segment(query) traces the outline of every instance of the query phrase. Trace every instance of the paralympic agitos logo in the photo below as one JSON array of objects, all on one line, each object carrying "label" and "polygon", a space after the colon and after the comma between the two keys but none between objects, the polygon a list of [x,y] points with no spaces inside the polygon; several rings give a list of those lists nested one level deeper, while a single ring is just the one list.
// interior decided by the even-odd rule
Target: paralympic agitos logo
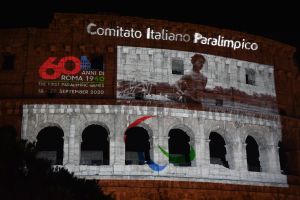
[{"label": "paralympic agitos logo", "polygon": [[[186,162],[185,161],[185,156],[183,155],[174,156],[170,155],[167,151],[160,146],[158,144],[158,147],[163,154],[167,157],[168,157],[170,162],[174,163],[178,163],[178,164]],[[156,163],[152,160],[150,158],[150,162],[147,163],[150,168],[155,171],[162,171],[168,165],[160,165]],[[155,117],[153,116],[145,116],[141,117],[136,120],[129,125],[126,130],[135,127],[139,124],[146,120]],[[194,160],[196,155],[195,156],[195,151],[193,147],[191,145],[190,154],[189,152],[190,161]],[[139,159],[144,160],[144,156],[143,153],[139,153]],[[126,142],[126,134],[124,134],[124,142]]]}]

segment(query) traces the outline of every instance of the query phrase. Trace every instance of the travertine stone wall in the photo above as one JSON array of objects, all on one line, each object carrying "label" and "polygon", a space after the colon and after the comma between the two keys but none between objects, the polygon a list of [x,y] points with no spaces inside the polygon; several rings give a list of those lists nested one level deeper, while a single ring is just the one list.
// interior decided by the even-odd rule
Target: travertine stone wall
[{"label": "travertine stone wall", "polygon": [[[279,116],[273,116],[273,119],[265,119],[235,114],[166,108],[135,106],[115,105],[68,105],[45,104],[41,105],[23,105],[22,138],[35,141],[39,131],[48,126],[58,126],[64,131],[64,156],[63,165],[78,176],[101,179],[132,179],[155,180],[173,180],[198,181],[245,184],[286,186],[287,182],[286,176],[281,174],[277,146],[281,138],[281,129]],[[151,148],[150,153],[152,160],[160,165],[168,165],[165,169],[158,172],[153,170],[147,165],[125,165],[125,147],[123,136],[128,125],[140,117],[148,115],[155,117],[146,120],[139,125],[147,130],[150,137]],[[84,129],[90,124],[97,124],[106,128],[109,132],[110,160],[109,165],[97,166],[80,165],[80,152],[81,136]],[[180,128],[190,136],[190,143],[196,151],[196,157],[191,167],[179,167],[168,163],[168,159],[159,151],[158,144],[168,150],[168,132],[174,128]],[[229,169],[220,165],[210,164],[209,147],[209,136],[211,132],[217,132],[224,138],[226,145],[226,158],[229,164]],[[259,145],[260,161],[262,168],[262,172],[249,172],[247,168],[246,147],[245,140],[248,135],[252,136]]]}]

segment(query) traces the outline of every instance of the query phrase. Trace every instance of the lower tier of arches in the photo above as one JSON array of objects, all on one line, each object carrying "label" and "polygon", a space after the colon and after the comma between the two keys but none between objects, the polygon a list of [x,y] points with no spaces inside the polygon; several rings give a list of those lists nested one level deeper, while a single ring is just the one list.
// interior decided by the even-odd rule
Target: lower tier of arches
[{"label": "lower tier of arches", "polygon": [[236,114],[166,108],[112,105],[23,105],[22,138],[37,142],[39,156],[49,158],[56,165],[63,165],[78,176],[101,179],[132,179],[197,181],[258,185],[286,186],[287,182],[286,176],[282,174],[280,162],[278,145],[281,139],[281,129],[279,116],[273,116],[267,119],[256,116],[251,117]]}]

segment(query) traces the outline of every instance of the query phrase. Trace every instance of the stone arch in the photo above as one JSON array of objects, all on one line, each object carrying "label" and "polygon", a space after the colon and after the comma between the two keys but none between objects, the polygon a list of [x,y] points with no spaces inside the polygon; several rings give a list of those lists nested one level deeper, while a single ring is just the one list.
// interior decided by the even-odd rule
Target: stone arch
[{"label": "stone arch", "polygon": [[66,132],[66,127],[62,127],[59,123],[55,122],[52,122],[51,121],[47,122],[38,124],[37,128],[32,132],[32,136],[31,134],[28,139],[34,141],[36,141],[38,135],[41,130],[47,127],[56,127],[62,130],[64,134],[64,140],[66,139],[66,135],[67,131]]},{"label": "stone arch", "polygon": [[189,128],[191,127],[187,125],[182,123],[181,121],[179,124],[177,120],[176,122],[175,122],[168,126],[167,131],[166,136],[169,137],[169,132],[173,129],[179,129],[183,131],[189,136],[190,140],[190,145],[192,145],[195,149],[195,143],[196,137],[195,133],[192,128]]},{"label": "stone arch", "polygon": [[37,142],[36,144],[36,148],[38,152],[37,157],[49,160],[53,164],[57,165],[61,165],[63,164],[64,156],[64,134],[63,129],[57,126],[46,126],[39,131],[36,137]]},{"label": "stone arch", "polygon": [[[192,130],[191,128],[184,124],[174,124],[168,130],[168,150],[170,154],[179,154],[185,157],[184,161],[182,163],[178,163],[171,160],[173,159],[169,159],[169,162],[173,163],[174,165],[183,166],[194,166],[195,164],[194,160],[190,160],[190,155],[191,147],[195,149],[195,135]],[[183,143],[180,144],[175,144],[179,141]],[[188,138],[185,137],[187,136]]]},{"label": "stone arch", "polygon": [[[111,148],[111,139],[113,136],[109,133],[114,130],[113,127],[110,127],[109,124],[101,120],[88,120],[86,116],[84,115],[82,115],[74,119],[76,120],[74,120],[73,124],[75,125],[75,132],[72,132],[72,135],[70,136],[70,140],[74,140],[74,145],[75,145],[72,150],[71,157],[71,162],[73,162],[79,165],[80,164],[81,152],[82,134],[86,127],[87,127],[94,124],[94,125],[98,125],[104,127],[106,130],[108,134],[108,139],[109,145]],[[111,155],[109,155],[110,160],[112,157],[111,156]],[[110,148],[110,154],[112,150]],[[74,148],[75,146],[78,148]],[[111,164],[111,160],[109,161]]]},{"label": "stone arch", "polygon": [[[236,159],[234,156],[234,152],[237,144],[241,143],[239,136],[234,134],[237,132],[237,128],[231,123],[216,121],[214,121],[210,120],[205,123],[204,124],[204,137],[208,144],[207,148],[209,148],[210,140],[210,134],[214,132],[219,134],[224,140],[225,144],[224,146],[226,150],[226,153],[225,158],[227,162],[226,166],[225,167],[233,168],[235,167],[234,163],[235,163],[234,159]],[[210,152],[211,151],[207,150],[208,156],[209,159],[210,157]],[[228,130],[231,130],[230,134],[229,134]]]},{"label": "stone arch", "polygon": [[[247,157],[247,145],[246,140],[248,136],[250,136],[254,139],[258,146],[259,158],[258,156],[260,167],[259,171],[264,172],[265,172],[269,171],[271,166],[269,166],[270,149],[270,145],[271,141],[273,134],[271,135],[270,129],[267,127],[251,125],[247,125],[249,126],[245,126],[242,130],[242,140],[246,149],[246,159]],[[255,170],[258,171],[258,170],[259,169]]]},{"label": "stone arch", "polygon": [[[209,125],[204,124],[204,136],[206,140],[210,140],[209,139],[211,132],[215,132],[222,136],[226,144],[226,145],[231,144],[235,141],[234,137],[234,133],[236,132],[234,127],[231,127],[229,123],[219,122],[213,121],[215,122],[210,122]],[[234,130],[232,132],[232,134],[229,134],[227,130],[228,130],[228,125],[230,128],[230,130]]]},{"label": "stone arch", "polygon": [[246,138],[245,142],[246,144],[246,154],[248,171],[253,171],[260,172],[261,170],[261,163],[259,158],[261,153],[259,149],[259,145],[258,145],[256,140],[255,139],[255,138],[250,135],[249,134]]},{"label": "stone arch", "polygon": [[109,127],[105,122],[99,121],[87,121],[85,122],[80,124],[79,128],[78,129],[77,134],[75,134],[75,137],[79,139],[81,141],[79,142],[83,142],[81,140],[82,133],[88,126],[92,125],[96,125],[101,126],[106,129],[106,130],[108,134],[108,138],[110,141],[111,136]]},{"label": "stone arch", "polygon": [[[124,144],[125,150],[125,164],[127,165],[136,164],[141,165],[146,163],[150,163],[153,158],[153,132],[151,128],[148,124],[145,123],[141,123],[136,126],[132,127],[128,129],[127,126],[123,134],[124,138],[125,146]],[[140,146],[137,142],[137,145],[132,146],[132,143],[128,141],[125,141],[125,137],[131,140],[133,139],[133,136],[140,136],[140,135],[136,132],[134,131],[137,131],[145,135],[144,139],[142,135],[139,139],[144,140],[143,144],[147,146]],[[128,137],[127,133],[128,134],[132,135]],[[126,151],[127,148],[131,148],[127,150]],[[130,145],[130,147],[128,146],[126,145]]]},{"label": "stone arch", "polygon": [[265,127],[251,126],[244,126],[246,127],[242,128],[242,133],[241,137],[242,141],[245,141],[247,137],[248,136],[252,136],[256,141],[260,148],[264,147],[265,145],[269,144],[268,136],[269,137],[271,136],[267,134],[271,131],[269,129]]},{"label": "stone arch", "polygon": [[87,123],[90,124],[86,126],[81,133],[80,154],[80,164],[87,165],[109,165],[110,151],[110,139],[109,137],[110,133],[108,127],[104,124],[100,122],[95,122],[97,123]]},{"label": "stone arch", "polygon": [[63,149],[64,147],[63,154],[63,164],[67,164],[69,161],[69,144],[70,124],[66,123],[69,121],[67,120],[59,120],[63,117],[59,115],[60,116],[54,117],[56,118],[52,117],[52,120],[48,120],[45,122],[41,122],[41,120],[40,120],[33,126],[29,126],[27,130],[25,131],[27,132],[24,139],[28,139],[30,141],[36,141],[38,133],[43,129],[46,127],[53,126],[60,128],[63,132],[64,133],[63,137],[64,141]]},{"label": "stone arch", "polygon": [[[145,129],[145,131],[146,129],[149,136],[149,139],[152,140],[153,140],[154,134],[154,133],[150,125],[142,122],[142,124],[141,122],[138,126],[137,124],[137,127],[141,127]],[[150,145],[153,145],[153,142],[150,142]]]},{"label": "stone arch", "polygon": [[210,140],[209,145],[210,159],[210,163],[213,164],[218,164],[223,166],[227,168],[229,168],[228,162],[226,158],[227,151],[225,145],[226,147],[226,143],[223,137],[217,132],[211,132],[209,138]]},{"label": "stone arch", "polygon": [[246,145],[245,141],[247,136],[252,136],[255,140],[257,143],[259,147],[259,159],[261,167],[261,171],[264,172],[271,172],[275,171],[280,168],[279,165],[279,161],[278,150],[277,152],[278,145],[277,141],[280,137],[280,132],[276,131],[274,133],[274,129],[270,127],[258,126],[253,126],[255,125],[251,126],[245,126],[242,132],[242,137],[245,145]]},{"label": "stone arch", "polygon": [[170,130],[175,129],[180,129],[184,131],[190,138],[191,140],[190,139],[191,144],[195,145],[194,144],[195,140],[195,136],[196,136],[193,130],[189,126],[182,123],[183,122],[178,123],[177,121],[174,123],[173,123],[167,127],[169,128],[165,129],[167,130],[167,134],[165,135],[168,135],[170,131]]},{"label": "stone arch", "polygon": [[217,126],[215,127],[214,127],[209,131],[208,131],[206,135],[208,135],[207,139],[209,139],[209,138],[212,132],[213,134],[213,132],[217,133],[223,138],[226,145],[230,144],[234,141],[231,140],[233,140],[231,135],[227,133],[228,132],[224,129]]}]

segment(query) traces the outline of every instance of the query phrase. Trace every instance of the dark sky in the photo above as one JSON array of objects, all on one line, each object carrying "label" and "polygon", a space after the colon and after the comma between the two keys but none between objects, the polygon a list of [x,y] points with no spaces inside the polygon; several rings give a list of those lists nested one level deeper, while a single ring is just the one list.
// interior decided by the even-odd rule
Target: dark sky
[{"label": "dark sky", "polygon": [[298,48],[296,59],[300,62],[300,39],[299,22],[300,14],[296,5],[296,1],[263,1],[254,0],[250,1],[246,0],[239,1],[235,0],[218,1],[214,0],[183,0],[179,3],[178,1],[156,0],[141,0],[139,1],[131,0],[33,0],[21,1],[11,0],[1,6],[0,19],[0,28],[33,26],[40,27],[47,27],[51,20],[54,12],[91,13],[103,12],[114,13],[122,15],[161,19],[179,22],[187,22],[234,30],[259,35],[289,44]]}]

